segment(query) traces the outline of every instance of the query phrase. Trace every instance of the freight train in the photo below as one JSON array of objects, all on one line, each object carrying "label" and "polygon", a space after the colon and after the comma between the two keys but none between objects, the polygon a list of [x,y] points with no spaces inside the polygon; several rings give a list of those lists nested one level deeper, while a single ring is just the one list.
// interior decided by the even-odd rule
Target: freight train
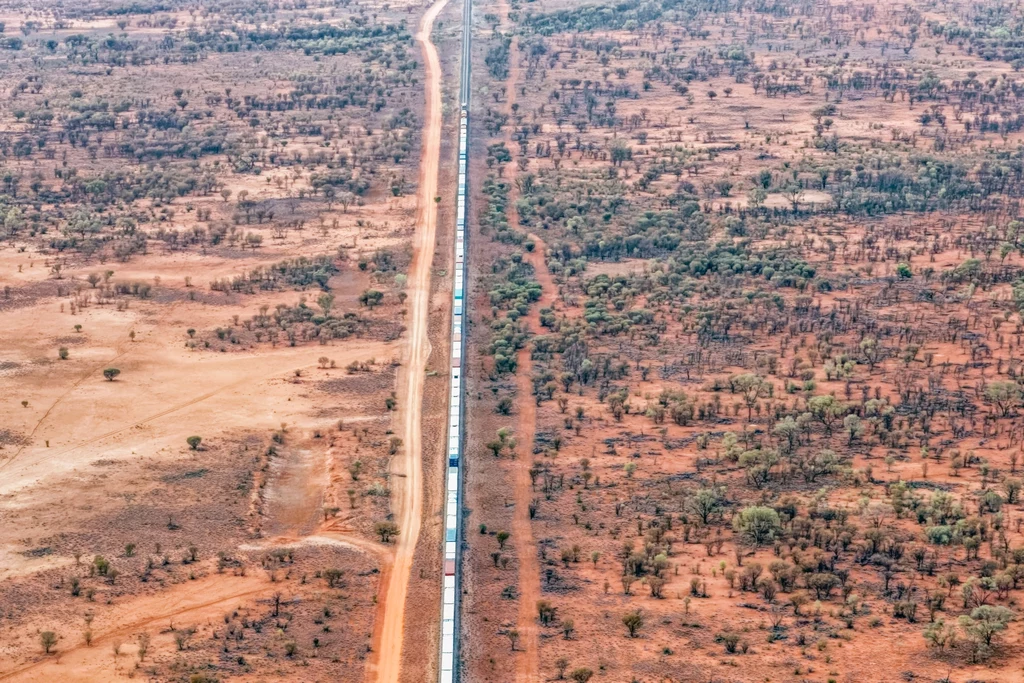
[{"label": "freight train", "polygon": [[460,525],[460,502],[462,474],[461,467],[463,439],[463,354],[466,325],[465,302],[466,226],[468,138],[468,104],[464,100],[460,113],[458,181],[454,267],[450,364],[449,421],[448,427],[445,529],[439,679],[439,683],[451,683],[455,680],[458,630],[457,608]]}]

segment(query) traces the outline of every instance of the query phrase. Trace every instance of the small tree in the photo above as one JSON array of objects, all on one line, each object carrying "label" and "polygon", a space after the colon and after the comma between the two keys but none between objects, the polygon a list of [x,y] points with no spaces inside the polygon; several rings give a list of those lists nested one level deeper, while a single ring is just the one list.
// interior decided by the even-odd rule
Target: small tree
[{"label": "small tree", "polygon": [[506,637],[509,639],[512,652],[516,651],[516,646],[520,636],[519,632],[515,628],[509,629],[505,632]]},{"label": "small tree", "polygon": [[641,610],[634,610],[622,616],[622,622],[627,629],[630,638],[636,638],[640,629],[641,629],[644,624],[644,619]]},{"label": "small tree", "polygon": [[361,294],[359,298],[360,303],[370,309],[379,304],[383,300],[384,294],[380,290],[368,289]]},{"label": "small tree", "polygon": [[856,415],[850,414],[844,418],[843,424],[848,436],[848,445],[852,445],[855,441],[863,435],[864,429],[861,418]]},{"label": "small tree", "polygon": [[574,627],[574,621],[570,619],[564,619],[561,623],[560,627],[562,631],[564,640],[571,640],[573,634],[575,630]]},{"label": "small tree", "polygon": [[545,626],[551,625],[554,621],[556,615],[557,609],[546,600],[539,600],[536,604],[539,620],[542,625]]},{"label": "small tree", "polygon": [[752,417],[752,411],[755,404],[762,398],[773,395],[773,387],[771,383],[761,376],[751,373],[745,373],[730,378],[729,383],[733,392],[741,394],[748,410],[748,422]]},{"label": "small tree", "polygon": [[711,489],[698,489],[695,494],[686,500],[686,508],[699,517],[703,525],[708,526],[710,519],[719,511],[721,504],[721,499],[718,491]]},{"label": "small tree", "polygon": [[610,158],[614,166],[619,166],[623,163],[632,159],[632,150],[625,141],[620,138],[616,138],[611,143],[609,148],[610,154]]},{"label": "small tree", "polygon": [[50,654],[58,639],[57,635],[52,631],[44,631],[40,633],[40,641],[45,654]]},{"label": "small tree", "polygon": [[767,198],[767,192],[762,187],[755,187],[750,190],[747,195],[748,203],[755,210],[760,208],[764,203]]},{"label": "small tree", "polygon": [[795,616],[800,616],[800,608],[808,602],[808,599],[806,595],[802,593],[795,593],[789,596],[789,601],[793,608]]},{"label": "small tree", "polygon": [[760,546],[772,540],[781,526],[779,515],[774,509],[761,506],[753,506],[743,509],[733,520],[734,530],[744,535],[754,546]]},{"label": "small tree", "polygon": [[990,382],[985,388],[985,397],[996,407],[999,417],[1005,417],[1009,415],[1019,402],[1021,394],[1020,389],[1016,383],[1007,381]]},{"label": "small tree", "polygon": [[846,406],[834,396],[829,395],[811,397],[807,403],[809,411],[813,417],[820,421],[825,429],[827,435],[833,434],[833,427],[836,421],[845,416],[848,410]]},{"label": "small tree", "polygon": [[1020,491],[1024,485],[1019,478],[1013,477],[1009,477],[1003,481],[1003,486],[1007,497],[1006,502],[1013,504],[1017,503],[1020,497]]},{"label": "small tree", "polygon": [[174,640],[178,651],[183,651],[187,650],[190,641],[195,632],[195,628],[189,627],[189,628],[174,630],[173,633]]},{"label": "small tree", "polygon": [[343,582],[344,572],[342,569],[334,568],[329,568],[322,573],[330,588],[335,588],[344,587],[344,580]]},{"label": "small tree", "polygon": [[202,441],[202,437],[198,436],[190,436],[185,439],[191,450],[198,450],[200,445]]},{"label": "small tree", "polygon": [[[317,301],[318,304],[321,308],[325,316],[329,317],[335,298],[332,294],[326,292],[319,294]],[[321,364],[324,365],[324,359],[321,359]]]},{"label": "small tree", "polygon": [[942,651],[948,646],[955,646],[956,642],[956,632],[954,628],[946,624],[944,620],[940,619],[928,625],[923,634],[924,637],[930,646]]},{"label": "small tree", "polygon": [[375,532],[379,535],[382,542],[385,543],[389,543],[392,537],[399,535],[400,531],[398,526],[395,522],[389,521],[375,523]]},{"label": "small tree", "polygon": [[977,650],[986,650],[991,647],[994,637],[1000,632],[1006,629],[1014,614],[1011,610],[1001,606],[982,605],[973,609],[970,615],[962,615],[957,621],[967,637],[975,643]]},{"label": "small tree", "polygon": [[117,368],[110,367],[103,370],[103,375],[108,381],[112,381],[122,372]]},{"label": "small tree", "polygon": [[734,633],[728,632],[717,634],[716,639],[723,644],[727,653],[734,654],[740,641],[740,636]]},{"label": "small tree", "polygon": [[360,475],[362,471],[363,465],[362,461],[357,459],[349,465],[348,469],[353,481],[358,481]]},{"label": "small tree", "polygon": [[593,677],[593,671],[590,669],[585,667],[581,667],[573,670],[570,674],[570,679],[576,683],[586,683]]},{"label": "small tree", "polygon": [[799,184],[791,183],[782,188],[782,193],[791,204],[793,212],[795,213],[799,210],[799,206],[804,197],[804,192],[802,187]]},{"label": "small tree", "polygon": [[870,368],[874,368],[884,355],[884,351],[875,338],[871,337],[865,337],[860,343],[860,349],[865,358],[868,362]]}]

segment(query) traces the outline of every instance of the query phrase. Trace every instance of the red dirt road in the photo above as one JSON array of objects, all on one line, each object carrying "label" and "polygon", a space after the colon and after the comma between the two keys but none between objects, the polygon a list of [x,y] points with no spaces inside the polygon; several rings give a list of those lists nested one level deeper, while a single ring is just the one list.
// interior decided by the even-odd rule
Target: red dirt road
[{"label": "red dirt road", "polygon": [[[518,456],[513,466],[514,510],[512,525],[512,538],[518,561],[518,582],[519,596],[516,629],[520,635],[515,677],[516,683],[539,683],[539,636],[536,618],[536,605],[540,598],[540,568],[529,513],[529,507],[533,492],[529,471],[533,462],[534,436],[536,425],[536,405],[532,397],[532,365],[529,348],[523,348],[517,356],[517,392],[519,411],[516,430]],[[536,244],[535,249],[525,255],[543,289],[540,300],[531,307],[525,321],[530,332],[540,332],[539,309],[552,304],[556,289],[544,261],[545,245],[536,235],[530,235]],[[512,115],[516,84],[519,80],[518,39],[510,48],[511,55],[509,72],[506,82],[506,113]],[[515,177],[517,169],[511,163],[507,169],[511,189],[509,206],[514,206],[516,193]],[[503,25],[510,26],[508,1],[503,1],[500,6]],[[518,213],[514,209],[509,212],[508,219],[513,228],[519,229]],[[505,134],[506,145],[511,147],[511,127]]]},{"label": "red dirt road", "polygon": [[[529,472],[533,462],[534,438],[536,427],[536,404],[532,396],[532,365],[529,348],[524,348],[518,353],[517,390],[519,412],[516,431],[518,455],[514,467],[514,482],[515,498],[512,535],[518,561],[519,606],[516,629],[520,633],[521,653],[516,660],[516,683],[540,683],[536,605],[540,598],[540,572],[536,543],[533,537],[529,509],[533,489]],[[534,268],[536,276],[543,289],[541,297],[531,308],[526,320],[529,330],[535,333],[540,332],[539,309],[553,303],[555,286],[544,261],[545,243],[535,235],[530,235],[536,244],[535,250],[526,254],[525,258]]]},{"label": "red dirt road", "polygon": [[378,617],[380,641],[376,680],[380,683],[399,683],[401,671],[405,608],[410,575],[421,523],[423,502],[422,461],[422,412],[425,372],[429,353],[428,324],[430,281],[436,236],[437,207],[434,198],[437,194],[442,122],[441,95],[441,67],[437,52],[430,36],[435,19],[448,1],[437,0],[422,17],[416,37],[422,48],[426,70],[426,109],[419,177],[414,254],[409,277],[410,320],[408,353],[399,380],[400,411],[404,449],[391,463],[392,508],[400,528],[396,551]]}]

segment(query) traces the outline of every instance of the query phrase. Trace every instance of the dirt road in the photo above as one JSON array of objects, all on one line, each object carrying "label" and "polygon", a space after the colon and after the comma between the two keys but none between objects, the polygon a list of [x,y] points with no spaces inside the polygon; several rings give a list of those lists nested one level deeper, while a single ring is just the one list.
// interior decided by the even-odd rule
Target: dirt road
[{"label": "dirt road", "polygon": [[[521,653],[516,659],[516,683],[540,683],[536,604],[540,599],[540,572],[536,543],[533,536],[529,510],[530,502],[534,494],[529,471],[533,464],[534,437],[536,429],[536,404],[532,395],[532,365],[529,348],[524,348],[518,353],[517,392],[519,411],[516,433],[518,451],[513,478],[515,497],[512,534],[518,560],[519,605],[516,628],[520,634]],[[540,333],[539,309],[551,305],[555,291],[553,282],[544,262],[545,245],[537,236],[531,235],[536,244],[535,250],[525,256],[534,268],[537,279],[543,286],[541,298],[532,306],[526,320],[527,327],[534,333]]]},{"label": "dirt road", "polygon": [[[520,683],[539,683],[539,637],[536,616],[536,604],[540,598],[540,568],[529,513],[529,507],[533,492],[529,471],[533,462],[534,436],[536,428],[536,406],[532,396],[532,365],[529,348],[523,348],[517,356],[517,394],[519,410],[516,432],[518,454],[512,477],[515,492],[512,537],[518,561],[518,581],[519,596],[516,629],[520,635],[520,652],[516,659],[515,682]],[[542,297],[530,309],[525,322],[532,333],[540,333],[539,309],[552,305],[556,289],[544,261],[545,243],[535,235],[529,235],[536,244],[535,249],[524,256],[534,268],[535,276],[542,286]],[[505,88],[506,93],[505,112],[512,117],[520,71],[518,56],[518,39],[515,39],[510,51],[511,56]],[[511,163],[506,170],[511,191],[509,206],[514,206],[517,194],[515,182],[516,166]],[[500,3],[502,23],[511,30],[508,1]],[[518,214],[514,209],[508,212],[508,219],[514,229],[519,229]],[[515,125],[506,129],[505,144],[512,147],[512,135]]]},{"label": "dirt road", "polygon": [[378,683],[398,683],[401,671],[405,605],[411,568],[420,529],[423,502],[421,418],[425,372],[429,354],[428,325],[430,282],[436,235],[437,208],[434,199],[437,194],[442,121],[441,98],[441,68],[437,52],[430,36],[435,19],[448,1],[438,0],[423,15],[416,37],[422,49],[426,70],[426,107],[420,168],[413,258],[408,282],[410,311],[408,353],[398,380],[404,449],[391,463],[392,508],[400,528],[396,551],[382,607],[383,613],[377,675]]}]

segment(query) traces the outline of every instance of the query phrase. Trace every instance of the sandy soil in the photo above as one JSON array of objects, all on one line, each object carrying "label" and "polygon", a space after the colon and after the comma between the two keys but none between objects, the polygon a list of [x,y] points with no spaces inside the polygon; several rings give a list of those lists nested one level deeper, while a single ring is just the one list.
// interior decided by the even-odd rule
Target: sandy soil
[{"label": "sandy soil", "polygon": [[[30,441],[0,463],[0,493],[7,494],[76,469],[99,457],[115,459],[160,449],[167,443],[182,443],[191,434],[211,434],[221,427],[258,419],[269,428],[294,418],[298,408],[288,407],[289,379],[298,370],[313,370],[324,350],[311,347],[281,347],[272,353],[200,355],[183,350],[179,344],[139,338],[134,342],[120,342],[101,363],[77,362],[81,375],[67,388],[56,382],[47,394],[36,399],[46,408],[39,417],[26,423]],[[355,342],[329,352],[339,365],[392,354],[389,344]],[[116,363],[125,369],[115,382],[103,382],[102,370]],[[71,432],[64,427],[73,419],[77,427]],[[83,405],[93,406],[86,416],[81,415]],[[11,406],[11,415],[20,414]]]}]

